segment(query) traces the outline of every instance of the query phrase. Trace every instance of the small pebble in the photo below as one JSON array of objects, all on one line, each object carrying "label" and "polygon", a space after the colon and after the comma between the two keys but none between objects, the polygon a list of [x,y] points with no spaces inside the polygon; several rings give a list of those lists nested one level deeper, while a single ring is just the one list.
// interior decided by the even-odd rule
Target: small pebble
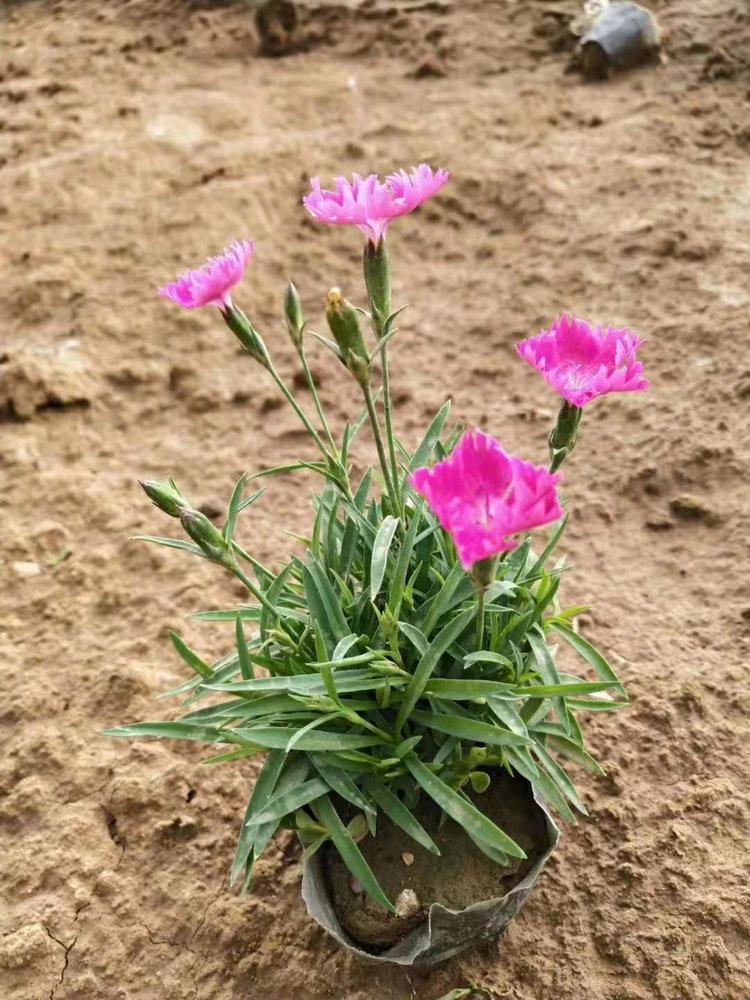
[{"label": "small pebble", "polygon": [[224,513],[224,505],[221,500],[216,497],[208,497],[199,504],[198,510],[211,520],[219,518]]},{"label": "small pebble", "polygon": [[38,575],[41,571],[41,567],[39,563],[28,561],[18,561],[11,564],[14,571],[18,576],[27,577]]},{"label": "small pebble", "polygon": [[408,852],[404,852],[402,855],[402,860],[405,865],[410,866],[415,861],[414,855]]},{"label": "small pebble", "polygon": [[404,889],[399,894],[396,900],[395,905],[397,915],[402,918],[409,918],[419,911],[420,907],[420,902],[415,892],[410,889]]},{"label": "small pebble", "polygon": [[681,520],[694,521],[704,521],[708,523],[715,523],[718,519],[716,513],[700,498],[690,494],[683,494],[673,498],[670,502],[670,509],[673,515]]}]

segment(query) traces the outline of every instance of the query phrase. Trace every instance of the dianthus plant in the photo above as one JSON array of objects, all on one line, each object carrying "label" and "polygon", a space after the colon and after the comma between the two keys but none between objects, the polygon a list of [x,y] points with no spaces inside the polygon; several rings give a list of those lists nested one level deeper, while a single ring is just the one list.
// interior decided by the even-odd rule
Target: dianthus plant
[{"label": "dianthus plant", "polygon": [[[240,478],[221,530],[192,506],[173,481],[141,483],[156,507],[179,521],[189,539],[150,537],[146,540],[206,558],[244,583],[250,600],[238,608],[200,612],[196,618],[233,624],[235,647],[211,665],[175,634],[174,648],[196,675],[176,689],[184,710],[177,721],[140,722],[109,731],[112,735],[198,740],[224,749],[207,757],[213,763],[261,758],[241,827],[230,880],[249,886],[254,863],[280,828],[295,830],[308,857],[330,838],[354,876],[375,901],[393,910],[357,845],[365,836],[376,836],[378,818],[385,816],[423,847],[438,851],[414,812],[419,796],[427,796],[463,828],[479,849],[502,865],[525,853],[481,808],[481,797],[500,768],[531,783],[537,794],[569,822],[584,807],[566,768],[570,762],[596,772],[600,767],[585,749],[578,714],[617,709],[628,703],[624,689],[604,657],[573,625],[580,608],[561,609],[557,596],[562,563],[552,558],[566,523],[558,495],[560,467],[577,440],[583,408],[601,394],[647,388],[636,353],[640,342],[629,330],[595,327],[564,315],[548,330],[519,344],[518,351],[563,398],[550,438],[550,465],[538,466],[507,453],[496,439],[474,428],[462,434],[448,428],[449,404],[443,405],[413,451],[394,431],[388,355],[396,330],[386,233],[390,223],[439,192],[449,175],[422,165],[409,173],[338,180],[330,192],[314,180],[304,207],[323,224],[356,226],[363,234],[367,308],[352,307],[337,288],[327,293],[328,338],[308,331],[297,290],[290,283],[284,301],[285,324],[309,387],[312,415],[279,374],[260,332],[231,298],[255,251],[251,240],[243,240],[160,291],[183,308],[216,307],[249,356],[272,378],[309,433],[314,454],[289,465]],[[238,541],[238,517],[262,496],[250,481],[301,470],[321,476],[304,556],[295,555],[282,567],[264,565]],[[313,335],[330,349],[351,375],[352,399],[362,396],[340,441],[333,435],[306,356]],[[352,482],[351,454],[358,432],[369,423],[380,464]],[[564,672],[554,662],[559,644],[570,645],[587,677]],[[555,524],[543,551],[533,550],[529,530]]]}]

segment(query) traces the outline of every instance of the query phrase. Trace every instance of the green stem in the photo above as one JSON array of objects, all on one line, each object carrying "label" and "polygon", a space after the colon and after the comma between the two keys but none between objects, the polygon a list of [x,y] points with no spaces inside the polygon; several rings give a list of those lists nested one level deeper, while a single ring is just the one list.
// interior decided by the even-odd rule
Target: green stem
[{"label": "green stem", "polygon": [[392,407],[390,388],[389,366],[387,354],[387,345],[383,345],[380,350],[383,386],[383,403],[386,435],[388,442],[390,464],[394,487],[396,491],[394,498],[399,514],[403,513],[399,485],[399,472],[395,447],[395,440],[393,428]]},{"label": "green stem", "polygon": [[264,608],[272,614],[276,618],[278,613],[275,607],[270,603],[262,592],[236,563],[234,566],[229,566],[230,571],[243,583]]},{"label": "green stem", "polygon": [[266,363],[266,367],[282,393],[290,404],[301,421],[312,437],[326,459],[329,459],[329,454],[325,446],[318,433],[312,425],[309,419],[297,402],[294,396],[285,383],[272,363],[269,359]]},{"label": "green stem", "polygon": [[371,388],[366,382],[362,387],[369,419],[375,441],[380,463],[388,493],[395,510],[398,510],[395,488],[393,484],[383,441],[382,434],[374,403]]},{"label": "green stem", "polygon": [[480,651],[483,647],[485,612],[485,598],[486,588],[483,586],[478,588],[477,597],[478,610],[477,611],[476,649]]},{"label": "green stem", "polygon": [[273,577],[274,575],[267,567],[256,559],[246,550],[235,541],[231,541],[232,549],[243,559],[251,564],[255,570],[256,570],[267,576]]},{"label": "green stem", "polygon": [[326,436],[333,455],[338,455],[338,450],[320,400],[315,381],[309,366],[304,348],[302,346],[299,351],[300,358],[306,378],[308,384],[311,391],[317,413]]}]

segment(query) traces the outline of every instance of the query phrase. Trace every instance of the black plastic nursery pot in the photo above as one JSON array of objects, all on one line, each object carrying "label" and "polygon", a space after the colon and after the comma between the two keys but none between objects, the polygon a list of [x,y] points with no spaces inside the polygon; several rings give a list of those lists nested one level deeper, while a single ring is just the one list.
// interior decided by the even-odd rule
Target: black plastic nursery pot
[{"label": "black plastic nursery pot", "polygon": [[474,797],[475,803],[525,849],[527,860],[502,865],[484,855],[459,826],[445,816],[431,803],[422,801],[416,814],[442,851],[440,858],[430,853],[379,816],[377,836],[365,838],[359,846],[382,886],[400,912],[395,918],[369,900],[349,875],[335,848],[330,844],[304,862],[302,892],[310,916],[344,948],[366,962],[419,967],[432,967],[470,948],[486,943],[499,935],[523,905],[558,842],[560,833],[541,799],[526,780],[495,771],[490,793]]}]

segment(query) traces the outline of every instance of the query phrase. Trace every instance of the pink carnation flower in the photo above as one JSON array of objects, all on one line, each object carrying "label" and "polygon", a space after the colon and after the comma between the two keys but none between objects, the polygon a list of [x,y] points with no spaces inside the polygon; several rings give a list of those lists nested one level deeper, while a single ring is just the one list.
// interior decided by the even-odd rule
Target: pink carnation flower
[{"label": "pink carnation flower", "polygon": [[159,289],[159,294],[185,308],[196,308],[209,305],[225,308],[231,304],[230,292],[240,281],[256,247],[251,239],[234,242],[219,255],[211,258],[199,268],[190,270],[179,276],[175,282],[170,283]]},{"label": "pink carnation flower", "polygon": [[376,245],[385,234],[387,227],[393,219],[411,212],[423,202],[437,193],[448,182],[449,172],[442,169],[434,171],[426,164],[421,164],[408,173],[404,169],[390,175],[382,183],[376,174],[363,178],[355,173],[351,182],[342,176],[335,179],[336,189],[332,191],[321,189],[319,178],[311,179],[312,192],[303,199],[303,203],[315,220],[334,225],[355,225]]},{"label": "pink carnation flower", "polygon": [[507,537],[556,520],[563,515],[555,487],[561,476],[506,453],[497,440],[476,429],[466,433],[451,455],[431,468],[417,469],[411,477],[412,486],[426,498],[444,529],[451,534],[463,566],[468,570],[476,562],[515,548],[518,542]]},{"label": "pink carnation flower", "polygon": [[550,385],[571,404],[580,408],[599,396],[612,392],[642,391],[648,388],[649,383],[643,376],[643,364],[636,359],[636,352],[642,341],[628,329],[592,328],[585,322],[563,314],[549,330],[522,341],[517,346],[518,353],[541,374]]}]

